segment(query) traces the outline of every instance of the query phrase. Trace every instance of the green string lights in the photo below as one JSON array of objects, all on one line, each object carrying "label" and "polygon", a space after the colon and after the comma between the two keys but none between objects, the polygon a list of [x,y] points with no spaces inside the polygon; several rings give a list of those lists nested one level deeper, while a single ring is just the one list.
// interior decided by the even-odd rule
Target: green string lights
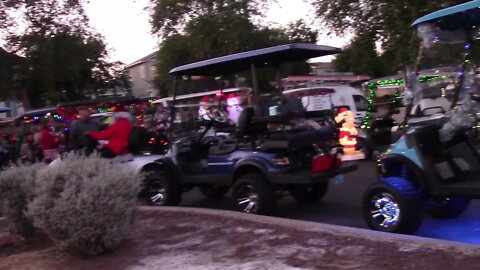
[{"label": "green string lights", "polygon": [[[401,94],[400,86],[404,84],[404,79],[392,79],[390,80],[386,80],[368,83],[368,95],[367,99],[369,106],[367,110],[366,115],[363,121],[362,126],[364,128],[369,128],[371,121],[371,116],[374,110],[374,105],[375,107],[374,101],[376,97],[376,91],[378,87],[393,86],[397,86],[394,91],[394,95],[391,102],[394,107],[400,106],[401,100],[400,96]],[[438,76],[419,76],[419,82],[421,83],[439,80],[444,79],[449,77],[444,75],[440,75]]]}]

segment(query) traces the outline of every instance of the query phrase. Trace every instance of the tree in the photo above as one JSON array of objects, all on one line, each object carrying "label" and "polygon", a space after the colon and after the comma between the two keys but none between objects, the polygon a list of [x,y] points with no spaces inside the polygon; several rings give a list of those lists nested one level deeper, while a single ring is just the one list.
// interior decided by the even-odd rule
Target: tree
[{"label": "tree", "polygon": [[333,63],[333,66],[336,71],[343,72],[353,72],[357,74],[367,74],[376,77],[384,76],[386,67],[385,67],[383,59],[379,56],[376,50],[374,35],[370,33],[362,33],[354,38],[352,42],[344,48],[342,53],[336,56],[336,58]]},{"label": "tree", "polygon": [[[21,79],[17,82],[18,92],[26,107],[39,107],[63,101],[85,98],[90,95],[107,90],[113,85],[117,86],[128,87],[124,82],[127,77],[125,73],[120,71],[118,63],[108,63],[106,46],[102,37],[89,28],[89,22],[82,6],[83,0],[3,0],[0,4],[1,9],[0,16],[0,31],[6,38],[8,50],[24,57],[23,65],[17,71]],[[112,83],[118,79],[119,83]]]},{"label": "tree", "polygon": [[260,15],[263,7],[270,3],[276,2],[276,0],[270,0],[266,1],[258,0],[150,0],[153,5],[151,21],[154,33],[159,34],[162,38],[181,33],[189,22],[206,15],[223,14],[228,14],[245,18],[249,18]]},{"label": "tree", "polygon": [[[357,40],[365,40],[368,36],[374,44],[377,43],[381,46],[379,52],[374,52],[370,50],[370,55],[364,55],[369,59],[373,59],[378,56],[385,62],[390,64],[384,66],[384,71],[379,74],[370,68],[360,70],[360,72],[372,75],[385,75],[394,73],[404,67],[405,65],[413,62],[417,53],[418,41],[415,33],[410,26],[416,18],[438,9],[468,1],[450,0],[427,0],[423,1],[409,0],[396,1],[378,0],[362,0],[358,1],[346,0],[309,0],[314,5],[317,17],[336,34],[343,35],[346,33],[353,34],[353,40],[357,42],[349,47],[351,49],[365,43]],[[346,62],[340,56],[339,60]]]},{"label": "tree", "polygon": [[[244,51],[293,42],[316,42],[316,33],[305,25],[302,21],[297,22],[286,29],[264,27],[254,23],[254,17],[261,14],[261,9],[253,9],[263,3],[262,1],[242,0],[226,0],[222,1],[202,0],[181,1],[180,3],[160,0],[154,1],[157,5],[153,8],[152,19],[153,30],[165,38],[160,47],[157,59],[157,74],[155,82],[162,96],[168,95],[172,79],[167,73],[173,67],[192,62]],[[272,72],[259,71],[259,78],[261,89],[271,88],[270,81],[276,77]],[[187,81],[180,89],[187,92],[196,91],[215,86],[204,83],[194,85],[191,81]],[[304,62],[299,65],[291,66],[290,70],[304,74],[309,72]],[[188,15],[182,17],[180,10]],[[244,74],[247,79],[251,76]],[[231,81],[236,77],[230,77]]]}]

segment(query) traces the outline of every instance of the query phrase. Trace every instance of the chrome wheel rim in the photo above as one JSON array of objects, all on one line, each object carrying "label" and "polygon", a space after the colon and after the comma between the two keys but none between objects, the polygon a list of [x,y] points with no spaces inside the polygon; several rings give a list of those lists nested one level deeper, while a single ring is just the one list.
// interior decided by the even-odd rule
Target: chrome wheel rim
[{"label": "chrome wheel rim", "polygon": [[237,192],[237,204],[239,208],[240,209],[244,212],[249,213],[253,213],[257,212],[259,204],[259,196],[252,185],[247,184],[240,187]]},{"label": "chrome wheel rim", "polygon": [[400,215],[401,211],[399,205],[391,194],[383,192],[373,196],[371,201],[370,210],[370,214],[372,219],[376,221],[379,226],[383,228],[390,228],[395,226],[399,223]]},{"label": "chrome wheel rim", "polygon": [[153,205],[164,205],[167,196],[165,187],[158,181],[153,181],[149,190],[149,196],[150,200]]}]

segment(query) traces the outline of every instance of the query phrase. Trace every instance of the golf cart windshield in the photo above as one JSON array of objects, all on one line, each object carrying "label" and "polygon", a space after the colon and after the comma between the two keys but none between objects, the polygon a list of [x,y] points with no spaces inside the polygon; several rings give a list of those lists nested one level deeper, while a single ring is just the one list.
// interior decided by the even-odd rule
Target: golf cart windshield
[{"label": "golf cart windshield", "polygon": [[[443,141],[448,141],[461,129],[473,126],[479,108],[473,99],[478,99],[476,94],[478,90],[477,75],[477,66],[475,54],[476,48],[475,43],[479,36],[478,25],[480,25],[480,1],[476,0],[437,11],[417,19],[413,24],[421,41],[421,45],[415,68],[407,73],[407,88],[405,100],[408,106],[418,107],[424,116],[440,113],[448,116],[448,120],[443,126],[440,132]],[[427,84],[421,85],[419,79],[421,72],[425,67],[429,68],[427,72],[440,75],[438,80],[426,80]],[[430,109],[430,113],[425,113],[425,109]]]}]

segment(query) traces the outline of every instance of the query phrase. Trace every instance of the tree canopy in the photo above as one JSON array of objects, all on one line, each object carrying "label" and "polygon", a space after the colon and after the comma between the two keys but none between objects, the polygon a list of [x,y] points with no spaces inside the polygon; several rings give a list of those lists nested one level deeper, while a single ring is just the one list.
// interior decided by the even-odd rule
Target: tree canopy
[{"label": "tree canopy", "polygon": [[[337,58],[335,65],[339,70],[353,70],[375,76],[390,75],[400,70],[406,65],[414,61],[417,51],[419,41],[410,26],[416,18],[439,9],[465,2],[457,0],[427,0],[423,1],[411,0],[394,1],[380,0],[310,0],[314,7],[317,17],[333,32],[338,35],[353,34],[353,41],[346,49],[346,53]],[[380,47],[376,51],[376,45]]]},{"label": "tree canopy", "polygon": [[[237,0],[200,0],[180,1],[180,5],[174,1],[152,1],[156,4],[152,10],[152,23],[154,31],[164,38],[161,44],[157,59],[157,69],[156,84],[163,96],[168,95],[172,78],[167,73],[173,67],[210,58],[271,46],[293,42],[316,42],[317,33],[302,21],[295,22],[284,29],[264,26],[255,23],[255,18],[262,15],[261,5],[275,1]],[[271,88],[269,81],[275,78],[271,71],[259,71],[260,88],[266,89]],[[284,67],[283,71],[303,74],[308,73],[308,68],[304,62]],[[204,83],[195,85],[188,80],[184,91],[195,91],[206,87]]]},{"label": "tree canopy", "polygon": [[[105,91],[119,88],[128,89],[129,85],[121,63],[111,63],[107,61],[108,53],[103,38],[92,30],[89,26],[89,21],[83,9],[83,0],[1,0],[0,5],[0,30],[7,42],[6,48],[23,59],[16,65],[15,72],[16,78],[14,86],[26,107],[39,107],[63,101],[79,99]],[[4,95],[8,93],[0,93]]]}]

